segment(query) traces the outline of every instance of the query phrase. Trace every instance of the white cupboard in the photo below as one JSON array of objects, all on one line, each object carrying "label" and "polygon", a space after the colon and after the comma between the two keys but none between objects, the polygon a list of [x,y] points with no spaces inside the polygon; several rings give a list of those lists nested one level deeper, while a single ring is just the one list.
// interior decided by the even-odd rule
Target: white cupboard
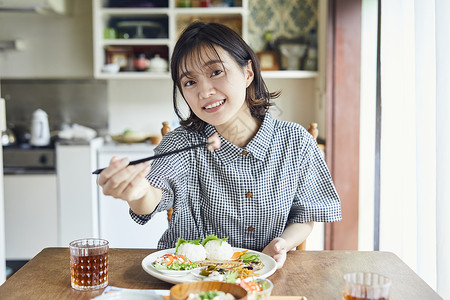
[{"label": "white cupboard", "polygon": [[[160,238],[168,226],[167,216],[166,212],[157,213],[146,225],[139,225],[130,218],[128,205],[125,201],[104,195],[99,186],[98,191],[99,223],[99,236],[110,242],[110,247],[117,248],[156,248]],[[107,166],[112,156],[127,157],[131,160],[147,157],[152,155],[154,146],[146,144],[119,144],[115,145],[106,145],[98,150],[98,168]]]},{"label": "white cupboard", "polygon": [[5,236],[6,260],[26,260],[30,259],[40,252],[44,248],[58,246],[58,222],[56,178],[56,174],[15,174],[11,175],[4,175],[5,222]]}]

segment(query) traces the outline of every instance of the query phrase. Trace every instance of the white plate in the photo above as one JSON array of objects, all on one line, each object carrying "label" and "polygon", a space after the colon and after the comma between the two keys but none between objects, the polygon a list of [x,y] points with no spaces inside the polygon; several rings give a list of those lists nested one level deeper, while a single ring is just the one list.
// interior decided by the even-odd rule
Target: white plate
[{"label": "white plate", "polygon": [[[143,259],[141,264],[144,270],[148,273],[154,277],[159,279],[163,281],[175,284],[187,282],[193,282],[202,280],[198,277],[194,276],[191,272],[193,270],[189,270],[188,274],[181,276],[171,276],[160,272],[153,267],[152,264],[157,258],[165,254],[174,254],[175,248],[170,249],[162,250],[152,253]],[[266,278],[273,274],[276,270],[276,264],[275,260],[271,257],[265,254],[256,251],[250,250],[250,252],[254,252],[259,254],[261,260],[264,265],[262,269],[257,271],[257,278]],[[240,248],[233,248],[233,252],[238,252],[246,249]]]},{"label": "white plate", "polygon": [[112,292],[104,294],[103,294],[92,299],[93,300],[165,300],[162,296],[154,294],[150,294],[144,291],[139,291],[126,290],[122,291]]},{"label": "white plate", "polygon": [[165,275],[170,276],[184,276],[190,273],[196,269],[184,270],[157,270],[151,262],[149,265],[149,268],[156,272],[159,272]]}]

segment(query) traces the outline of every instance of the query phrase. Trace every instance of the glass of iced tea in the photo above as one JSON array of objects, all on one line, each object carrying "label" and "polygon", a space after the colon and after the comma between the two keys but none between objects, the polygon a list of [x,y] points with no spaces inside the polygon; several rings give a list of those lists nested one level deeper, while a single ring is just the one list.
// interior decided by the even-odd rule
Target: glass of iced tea
[{"label": "glass of iced tea", "polygon": [[73,241],[69,244],[70,254],[71,287],[77,290],[91,290],[105,288],[108,284],[109,247],[109,242],[103,239],[93,238],[86,238]]},{"label": "glass of iced tea", "polygon": [[343,300],[388,300],[390,294],[391,280],[384,276],[379,274],[368,272],[357,272],[353,273],[348,273],[344,275],[344,283]]}]

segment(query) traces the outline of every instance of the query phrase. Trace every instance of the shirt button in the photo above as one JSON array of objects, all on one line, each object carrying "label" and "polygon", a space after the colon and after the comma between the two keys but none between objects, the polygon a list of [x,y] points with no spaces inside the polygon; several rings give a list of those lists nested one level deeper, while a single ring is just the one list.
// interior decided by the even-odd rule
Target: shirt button
[{"label": "shirt button", "polygon": [[244,150],[240,153],[245,156],[246,155],[249,153],[245,150]]},{"label": "shirt button", "polygon": [[250,192],[248,192],[246,195],[247,198],[250,198],[254,195]]},{"label": "shirt button", "polygon": [[253,232],[255,228],[252,226],[250,226],[246,229],[250,232]]}]

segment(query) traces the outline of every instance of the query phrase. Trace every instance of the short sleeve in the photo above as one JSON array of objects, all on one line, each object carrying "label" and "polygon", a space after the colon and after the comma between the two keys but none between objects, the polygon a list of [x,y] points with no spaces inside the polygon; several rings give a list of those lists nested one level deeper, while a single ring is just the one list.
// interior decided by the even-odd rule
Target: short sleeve
[{"label": "short sleeve", "polygon": [[341,211],[340,200],[336,191],[330,174],[325,162],[315,141],[312,137],[307,136],[304,145],[300,149],[300,154],[304,158],[300,161],[299,170],[299,183],[287,223],[303,223],[312,221],[317,222],[335,222],[341,220]]},{"label": "short sleeve", "polygon": [[[173,206],[175,194],[180,195],[187,194],[182,191],[187,189],[186,174],[188,159],[186,153],[181,152],[153,160],[151,165],[151,169],[147,177],[150,185],[162,190],[162,199],[155,209],[151,214],[143,215],[135,214],[130,208],[130,217],[137,223],[143,225],[149,221],[156,213],[167,210]],[[169,132],[164,137],[160,144],[154,149],[155,155],[175,150],[174,146],[175,144],[177,149],[189,146],[187,143],[185,138],[178,132]]]}]

